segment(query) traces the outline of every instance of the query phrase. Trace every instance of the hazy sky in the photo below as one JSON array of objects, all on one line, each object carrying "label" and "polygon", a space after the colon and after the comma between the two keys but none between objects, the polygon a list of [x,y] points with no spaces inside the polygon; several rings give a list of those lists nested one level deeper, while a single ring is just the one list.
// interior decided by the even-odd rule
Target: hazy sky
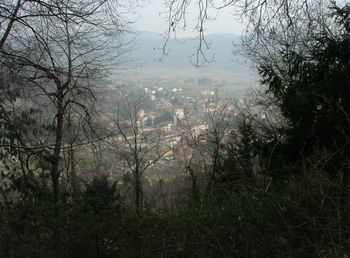
[{"label": "hazy sky", "polygon": [[[162,0],[150,0],[150,3],[144,3],[144,7],[138,10],[139,19],[137,21],[135,25],[137,30],[144,31],[150,31],[162,33],[167,29],[167,20],[166,22],[167,15],[165,12],[166,10]],[[244,25],[238,21],[240,20],[232,14],[229,9],[221,10],[216,19],[216,21],[209,22],[206,26],[206,34],[215,33],[231,33],[241,35]],[[195,8],[194,8],[188,12],[187,17],[188,23],[189,25],[186,32],[182,32],[178,31],[178,36],[189,36],[194,35],[193,28],[195,25],[194,18],[195,20]],[[216,13],[212,12],[210,16],[214,17]]]}]

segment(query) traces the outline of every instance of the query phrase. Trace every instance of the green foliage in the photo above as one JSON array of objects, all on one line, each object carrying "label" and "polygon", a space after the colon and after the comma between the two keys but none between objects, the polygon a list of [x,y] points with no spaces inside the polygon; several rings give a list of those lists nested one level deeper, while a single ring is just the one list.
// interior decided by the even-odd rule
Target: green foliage
[{"label": "green foliage", "polygon": [[[186,202],[180,206],[178,212],[173,214],[154,209],[147,209],[139,216],[131,210],[110,209],[114,212],[87,212],[78,205],[61,204],[59,217],[54,216],[54,203],[50,202],[35,203],[26,201],[18,205],[13,211],[0,213],[3,222],[0,227],[0,242],[2,247],[0,255],[7,257],[170,257],[312,257],[325,257],[329,256],[340,257],[348,252],[346,226],[342,232],[339,231],[339,218],[335,215],[339,207],[334,202],[326,174],[321,175],[310,170],[305,176],[291,180],[286,188],[266,192],[260,184],[236,186],[234,190],[221,189],[201,200]],[[57,225],[59,229],[59,237],[53,233]],[[343,223],[349,223],[348,217]],[[339,238],[340,232],[344,241]]]},{"label": "green foliage", "polygon": [[83,206],[84,205],[88,211],[92,211],[96,214],[111,212],[120,206],[120,202],[119,204],[120,198],[118,192],[117,193],[116,183],[110,184],[108,177],[104,175],[95,176],[89,184],[87,184],[86,188],[82,195]]},{"label": "green foliage", "polygon": [[227,188],[231,183],[246,182],[252,182],[255,176],[254,173],[254,159],[257,154],[258,150],[257,141],[257,134],[252,124],[252,121],[247,118],[242,118],[242,120],[238,122],[237,128],[237,132],[232,132],[230,136],[230,143],[225,146],[227,152],[227,156],[224,161],[222,175],[221,174],[217,183],[226,185]]},{"label": "green foliage", "polygon": [[348,116],[350,109],[350,93],[349,89],[350,81],[350,39],[347,18],[349,14],[349,6],[347,5],[343,8],[335,7],[334,18],[337,22],[334,29],[335,33],[331,32],[327,29],[309,38],[309,52],[303,49],[299,52],[292,50],[287,46],[280,53],[281,57],[278,64],[273,63],[268,60],[258,68],[262,79],[262,83],[268,86],[269,90],[279,102],[283,115],[290,121],[290,127],[286,131],[287,145],[284,149],[285,159],[293,161],[313,154],[315,148],[324,147],[331,151],[336,151],[344,145],[344,137],[349,137],[350,128]]},{"label": "green foliage", "polygon": [[172,113],[168,111],[164,111],[164,112],[157,116],[154,120],[154,125],[155,125],[165,122],[171,122],[173,118],[173,117]]}]

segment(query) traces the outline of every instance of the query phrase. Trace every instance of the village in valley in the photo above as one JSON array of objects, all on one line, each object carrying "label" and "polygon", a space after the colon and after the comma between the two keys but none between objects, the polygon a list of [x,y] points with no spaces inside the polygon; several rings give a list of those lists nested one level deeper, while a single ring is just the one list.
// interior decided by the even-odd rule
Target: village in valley
[{"label": "village in valley", "polygon": [[[83,155],[88,160],[95,160],[98,169],[94,168],[92,176],[96,173],[102,173],[115,177],[120,185],[124,184],[126,179],[134,173],[136,162],[141,168],[145,179],[149,185],[167,182],[173,187],[180,177],[183,181],[188,176],[189,170],[197,166],[196,170],[201,170],[204,178],[206,172],[205,168],[210,166],[213,145],[220,144],[213,142],[211,130],[213,126],[221,127],[217,141],[228,141],[232,130],[228,125],[234,123],[237,112],[237,102],[242,102],[244,92],[231,90],[231,97],[224,91],[219,82],[206,78],[200,78],[196,80],[184,80],[177,83],[161,80],[155,83],[145,82],[132,85],[125,83],[120,86],[109,85],[104,89],[105,101],[103,105],[103,110],[102,120],[108,121],[106,127],[112,135],[101,142],[89,144],[91,148],[88,155]],[[128,161],[134,151],[140,153],[140,157],[133,157]]]}]

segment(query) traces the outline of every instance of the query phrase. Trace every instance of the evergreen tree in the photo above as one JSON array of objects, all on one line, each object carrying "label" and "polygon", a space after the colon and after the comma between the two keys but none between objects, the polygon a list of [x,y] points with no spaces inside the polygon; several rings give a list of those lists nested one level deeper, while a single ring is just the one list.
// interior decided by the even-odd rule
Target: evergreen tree
[{"label": "evergreen tree", "polygon": [[[331,32],[326,28],[313,36],[308,40],[309,50],[302,49],[301,51],[291,50],[287,44],[281,51],[281,57],[278,64],[269,60],[267,60],[259,66],[259,72],[262,78],[262,84],[267,85],[268,91],[272,93],[278,101],[283,114],[289,121],[289,127],[286,131],[287,145],[284,149],[285,159],[293,161],[315,154],[315,150],[325,149],[332,153],[337,152],[345,154],[350,134],[350,125],[348,115],[350,111],[350,30],[348,21],[350,12],[350,5],[341,8],[333,6],[334,27],[335,31]],[[336,155],[331,159],[333,174],[341,167],[337,162],[343,159],[344,155]]]}]

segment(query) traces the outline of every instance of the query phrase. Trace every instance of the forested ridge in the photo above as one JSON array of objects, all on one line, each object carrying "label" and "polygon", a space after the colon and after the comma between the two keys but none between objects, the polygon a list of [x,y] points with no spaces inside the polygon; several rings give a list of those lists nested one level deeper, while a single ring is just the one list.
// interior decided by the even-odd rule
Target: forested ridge
[{"label": "forested ridge", "polygon": [[[241,45],[241,52],[259,72],[260,85],[238,100],[221,98],[213,91],[203,105],[193,97],[180,98],[174,90],[168,92],[160,87],[153,91],[142,88],[110,87],[109,75],[129,61],[127,57],[133,46],[129,36],[131,24],[124,15],[134,7],[132,0],[124,5],[117,1],[79,1],[57,0],[39,1],[0,1],[0,257],[347,257],[350,253],[350,87],[350,4],[330,1],[254,1],[210,1],[198,0],[197,47],[191,59],[192,64],[200,66],[210,61],[206,55],[205,23],[209,21],[207,11],[211,8],[218,9],[236,6],[248,23]],[[165,1],[169,9],[169,34],[181,28],[188,1]],[[155,111],[160,105],[163,110],[158,117]],[[159,102],[169,96],[170,102]],[[173,105],[181,108],[168,109]]]}]

